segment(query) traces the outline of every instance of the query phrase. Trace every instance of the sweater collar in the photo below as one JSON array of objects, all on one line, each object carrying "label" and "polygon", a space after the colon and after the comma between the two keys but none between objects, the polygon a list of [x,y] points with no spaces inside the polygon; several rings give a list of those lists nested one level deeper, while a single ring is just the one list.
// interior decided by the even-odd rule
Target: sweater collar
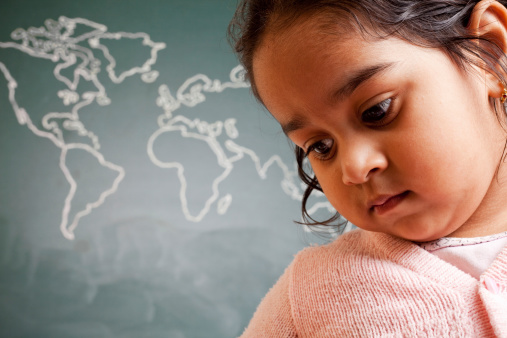
[{"label": "sweater collar", "polygon": [[[415,243],[387,234],[362,230],[362,234],[379,255],[385,255],[385,258],[405,268],[413,271],[437,283],[445,285],[452,288],[458,288],[469,291],[470,295],[475,294],[478,283],[476,279],[449,263],[428,252]],[[490,267],[484,272],[482,276],[492,276],[507,288],[507,245],[497,257]]]}]

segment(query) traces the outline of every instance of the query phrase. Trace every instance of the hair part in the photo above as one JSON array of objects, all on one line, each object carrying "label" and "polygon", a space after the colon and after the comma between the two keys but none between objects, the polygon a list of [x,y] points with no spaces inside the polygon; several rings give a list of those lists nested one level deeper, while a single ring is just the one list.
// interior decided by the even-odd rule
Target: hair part
[{"label": "hair part", "polygon": [[[470,71],[474,66],[492,74],[505,85],[507,81],[507,59],[505,53],[494,41],[470,31],[468,25],[474,9],[480,0],[359,0],[242,0],[239,5],[228,29],[229,40],[246,71],[246,79],[250,82],[253,94],[262,103],[255,82],[253,71],[254,54],[268,33],[280,34],[299,23],[318,17],[312,24],[318,25],[319,30],[326,34],[340,36],[346,30],[353,29],[365,38],[383,39],[391,37],[399,38],[417,46],[440,49],[463,71]],[[295,152],[299,176],[307,186],[302,199],[302,213],[303,225],[330,225],[341,217],[338,213],[326,221],[317,221],[309,214],[306,207],[313,190],[323,191],[313,172],[305,170],[305,152],[295,145]],[[495,111],[499,122],[505,118],[505,112],[495,100],[491,99],[491,105]],[[498,0],[503,6],[507,6],[507,0]]]}]

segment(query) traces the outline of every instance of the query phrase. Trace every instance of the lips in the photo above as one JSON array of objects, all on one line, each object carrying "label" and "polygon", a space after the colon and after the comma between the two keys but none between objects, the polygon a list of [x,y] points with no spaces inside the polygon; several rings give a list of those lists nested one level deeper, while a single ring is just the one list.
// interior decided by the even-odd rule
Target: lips
[{"label": "lips", "polygon": [[376,214],[381,215],[391,210],[397,206],[400,202],[404,200],[409,193],[409,191],[405,191],[401,193],[393,195],[381,195],[372,200],[369,204],[369,210],[376,213]]}]

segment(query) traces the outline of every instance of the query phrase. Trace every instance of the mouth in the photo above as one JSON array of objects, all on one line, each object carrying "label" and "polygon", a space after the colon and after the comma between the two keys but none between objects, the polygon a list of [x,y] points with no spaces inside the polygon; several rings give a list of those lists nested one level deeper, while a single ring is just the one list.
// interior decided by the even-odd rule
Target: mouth
[{"label": "mouth", "polygon": [[396,195],[382,195],[378,197],[369,204],[370,206],[369,211],[377,214],[378,215],[382,215],[386,213],[396,207],[399,203],[403,201],[409,193],[409,191],[405,191]]}]

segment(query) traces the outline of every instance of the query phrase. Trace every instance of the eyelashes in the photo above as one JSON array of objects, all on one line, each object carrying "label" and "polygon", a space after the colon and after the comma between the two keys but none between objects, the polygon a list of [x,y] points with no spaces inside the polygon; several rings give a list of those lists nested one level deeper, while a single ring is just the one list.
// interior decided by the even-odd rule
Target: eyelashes
[{"label": "eyelashes", "polygon": [[333,147],[334,143],[333,139],[329,138],[328,138],[317,141],[309,146],[306,152],[306,156],[312,155],[317,158],[321,160],[324,160],[328,158],[331,151]]},{"label": "eyelashes", "polygon": [[[365,110],[360,114],[359,119],[364,125],[370,128],[378,128],[386,126],[393,121],[396,116],[395,115],[392,108],[395,98],[388,98]],[[331,138],[324,138],[318,140],[310,145],[306,151],[306,157],[311,156],[310,155],[319,160],[326,160],[331,158],[334,153],[334,140]]]},{"label": "eyelashes", "polygon": [[367,109],[361,114],[360,118],[363,123],[371,125],[386,125],[391,121],[387,118],[391,116],[392,98],[389,98]]}]

